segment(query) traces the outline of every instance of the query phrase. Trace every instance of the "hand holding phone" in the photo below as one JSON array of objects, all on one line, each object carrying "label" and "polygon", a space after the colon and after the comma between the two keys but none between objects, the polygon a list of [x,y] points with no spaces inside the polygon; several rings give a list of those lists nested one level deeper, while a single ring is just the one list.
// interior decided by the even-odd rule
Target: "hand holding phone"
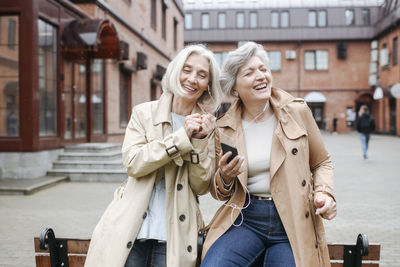
[{"label": "hand holding phone", "polygon": [[221,146],[223,153],[224,154],[228,152],[229,151],[231,151],[232,154],[231,155],[227,160],[227,164],[232,160],[238,155],[237,149],[234,147],[223,142],[221,142]]}]

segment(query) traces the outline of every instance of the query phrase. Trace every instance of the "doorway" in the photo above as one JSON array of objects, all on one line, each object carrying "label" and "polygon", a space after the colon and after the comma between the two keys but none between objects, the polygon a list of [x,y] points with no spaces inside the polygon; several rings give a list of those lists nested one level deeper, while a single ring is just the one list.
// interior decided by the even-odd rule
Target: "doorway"
[{"label": "doorway", "polygon": [[64,89],[62,99],[64,106],[64,139],[66,143],[74,143],[100,141],[105,138],[104,121],[104,68],[102,59],[91,60],[89,71],[87,62],[81,61],[64,61]]}]

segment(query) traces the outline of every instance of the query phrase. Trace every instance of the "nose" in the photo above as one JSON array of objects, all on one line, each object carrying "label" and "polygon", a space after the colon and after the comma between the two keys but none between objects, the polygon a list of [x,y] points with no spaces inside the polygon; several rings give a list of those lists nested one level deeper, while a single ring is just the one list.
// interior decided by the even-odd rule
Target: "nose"
[{"label": "nose", "polygon": [[193,72],[191,72],[188,76],[188,82],[193,83],[193,84],[196,83],[197,79],[196,78],[196,74]]},{"label": "nose", "polygon": [[265,73],[258,69],[256,71],[256,79],[258,80],[262,80],[266,79]]}]

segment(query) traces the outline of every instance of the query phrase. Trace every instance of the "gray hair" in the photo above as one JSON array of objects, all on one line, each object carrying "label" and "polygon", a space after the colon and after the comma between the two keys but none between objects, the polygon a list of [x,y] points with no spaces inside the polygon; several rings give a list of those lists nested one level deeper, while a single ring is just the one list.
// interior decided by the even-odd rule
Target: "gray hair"
[{"label": "gray hair", "polygon": [[260,57],[260,59],[267,68],[268,71],[271,76],[271,86],[272,84],[272,75],[269,66],[269,58],[267,53],[264,49],[263,46],[254,42],[247,42],[235,50],[228,53],[227,57],[224,61],[222,68],[220,82],[222,90],[226,95],[234,95],[233,93],[236,81],[236,79],[239,69],[246,64],[248,60],[254,56]]},{"label": "gray hair", "polygon": [[198,54],[206,58],[210,64],[209,71],[210,75],[209,82],[209,92],[205,91],[201,97],[199,98],[198,103],[209,107],[213,112],[217,109],[222,101],[223,95],[219,82],[220,72],[219,66],[217,62],[214,57],[213,53],[203,45],[189,45],[178,53],[174,59],[170,62],[168,66],[165,74],[162,80],[162,88],[164,92],[170,92],[181,96],[186,94],[182,87],[180,83],[180,75],[183,67],[188,57],[193,54]]}]

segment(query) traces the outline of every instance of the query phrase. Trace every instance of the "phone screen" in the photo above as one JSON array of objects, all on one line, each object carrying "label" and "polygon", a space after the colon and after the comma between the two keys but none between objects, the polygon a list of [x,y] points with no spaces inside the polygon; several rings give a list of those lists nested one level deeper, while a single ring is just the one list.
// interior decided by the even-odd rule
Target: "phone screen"
[{"label": "phone screen", "polygon": [[221,142],[221,146],[223,153],[224,154],[228,152],[229,151],[233,152],[232,153],[232,155],[228,158],[227,163],[229,163],[234,157],[238,155],[237,149],[234,147],[225,143]]}]

